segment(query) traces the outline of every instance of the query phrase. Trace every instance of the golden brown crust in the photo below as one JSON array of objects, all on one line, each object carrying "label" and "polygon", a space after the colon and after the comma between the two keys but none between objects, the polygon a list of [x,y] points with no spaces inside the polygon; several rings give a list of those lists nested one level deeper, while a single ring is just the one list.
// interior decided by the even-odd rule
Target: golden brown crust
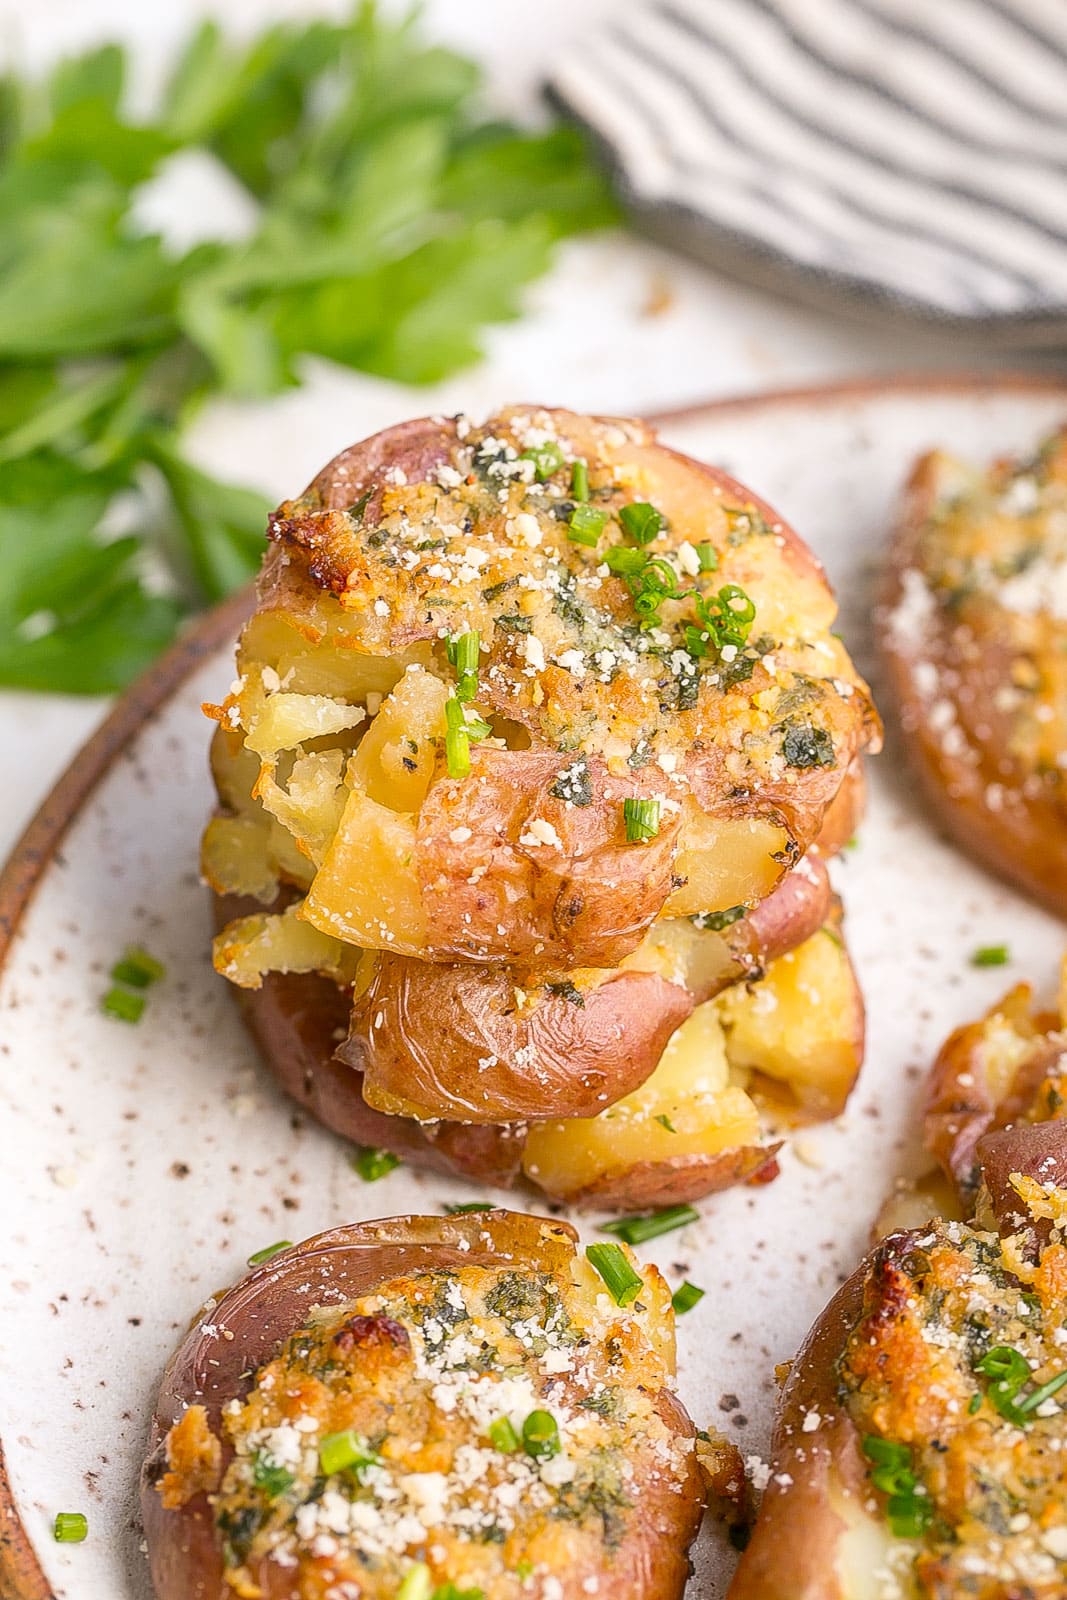
[{"label": "golden brown crust", "polygon": [[[891,1234],[868,1256],[821,1314],[791,1368],[779,1400],[769,1479],[754,1534],[729,1591],[729,1600],[856,1600],[900,1594],[943,1600],[965,1592],[985,1600],[1054,1600],[1067,1577],[1067,1523],[1063,1511],[1063,1413],[1058,1403],[1041,1404],[1040,1387],[1063,1373],[1062,1309],[1067,1280],[1067,1253],[1050,1221],[1067,1217],[1067,1130],[1046,1122],[991,1134],[981,1142],[985,1196],[1003,1238],[982,1223],[931,1222]],[[1021,1375],[1008,1397],[997,1393],[996,1368],[985,1363],[1022,1355]],[[889,1474],[876,1483],[875,1462],[893,1463]],[[1027,1176],[1037,1179],[1036,1197],[1025,1200]]]},{"label": "golden brown crust", "polygon": [[[520,1500],[512,1521],[531,1530],[535,1590],[574,1600],[588,1593],[591,1571],[608,1599],[680,1597],[703,1501],[690,1418],[666,1385],[674,1365],[668,1296],[654,1269],[646,1273],[645,1307],[604,1317],[597,1296],[598,1281],[575,1253],[576,1235],[566,1224],[500,1211],[458,1218],[401,1217],[332,1230],[276,1256],[204,1308],[167,1368],[154,1418],[142,1483],[142,1514],[158,1600],[225,1600],[254,1591],[275,1600],[318,1600],[345,1569],[344,1547],[285,1523],[294,1552],[258,1540],[243,1520],[244,1499],[285,1494],[303,1468],[282,1474],[282,1485],[256,1489],[240,1459],[258,1461],[263,1438],[276,1465],[279,1421],[297,1445],[291,1424],[304,1420],[321,1434],[340,1413],[370,1416],[394,1393],[398,1402],[377,1449],[411,1465],[396,1468],[402,1494],[435,1486],[435,1508],[423,1512],[428,1527],[447,1513],[439,1494],[460,1514],[471,1492],[461,1454],[451,1454],[470,1428],[444,1400],[431,1438],[410,1432],[442,1381],[462,1397],[463,1386],[445,1357],[440,1376],[427,1378],[420,1363],[435,1364],[442,1323],[430,1321],[428,1295],[461,1293],[473,1307],[493,1284],[555,1285],[550,1302],[586,1319],[582,1360],[544,1364],[530,1352],[524,1365],[556,1406],[574,1451],[594,1436],[615,1448],[628,1428],[631,1481],[612,1501],[614,1524],[566,1501],[566,1477],[524,1468],[545,1484],[562,1482],[561,1516],[541,1519]],[[404,1563],[429,1562],[439,1583],[473,1570],[488,1575],[487,1600],[519,1595],[523,1583],[459,1515],[432,1547],[403,1556],[406,1531],[387,1547]],[[190,1406],[221,1447],[222,1489],[161,1496],[158,1486],[185,1430]],[[575,1406],[597,1361],[620,1374],[623,1421],[600,1421]],[[482,1336],[508,1341],[522,1305],[505,1313],[501,1300]],[[481,1443],[491,1473],[505,1470],[508,1459]],[[366,1576],[375,1595],[384,1591],[373,1563]],[[490,1411],[496,1392],[493,1377],[483,1377]],[[314,1353],[323,1339],[332,1355],[324,1366]],[[551,1342],[571,1338],[565,1316]],[[341,1351],[345,1339],[355,1343],[354,1365]],[[306,1509],[315,1521],[316,1484]],[[555,1489],[540,1495],[550,1509]]]},{"label": "golden brown crust", "polygon": [[[835,607],[818,563],[771,509],[723,474],[661,447],[643,424],[512,407],[478,431],[456,418],[414,421],[347,451],[271,521],[275,550],[263,572],[259,607],[239,650],[240,685],[214,714],[264,762],[255,792],[313,867],[293,880],[311,886],[300,915],[336,940],[439,960],[611,967],[635,948],[655,917],[756,904],[815,839],[861,749],[879,739],[869,695],[831,629]],[[471,692],[484,725],[465,776],[449,775],[443,756],[446,695],[457,683],[444,643],[474,631],[480,642]],[[324,759],[375,744],[379,703],[406,690],[412,749],[397,736],[372,758],[343,767]],[[617,575],[601,558],[618,553],[653,562],[667,593],[653,616],[637,608],[636,578]],[[569,537],[571,462],[586,463],[590,487],[583,507],[603,524],[591,547]],[[655,802],[658,827],[651,838],[628,838],[623,802]],[[651,543],[627,542],[624,513],[654,508]],[[377,862],[395,881],[388,893],[353,894]],[[547,440],[555,467],[535,474],[529,440]],[[212,881],[224,882],[225,851],[214,850]]]},{"label": "golden brown crust", "polygon": [[957,842],[999,874],[1057,912],[1067,911],[1067,808],[1059,757],[1066,745],[1062,720],[1065,626],[1058,589],[1065,553],[1060,525],[1067,496],[1067,431],[1052,436],[1033,463],[996,463],[984,478],[938,452],[922,457],[911,474],[889,560],[878,624],[882,651],[906,749],[931,804]]},{"label": "golden brown crust", "polygon": [[938,1053],[929,1079],[923,1125],[925,1146],[955,1187],[966,1214],[973,1208],[980,1180],[979,1143],[986,1134],[1018,1121],[1042,1121],[1059,1116],[1065,1105],[1059,1089],[1061,1059],[1066,1043],[1056,1015],[1034,1012],[1030,985],[1018,984],[977,1021],[954,1030]]}]

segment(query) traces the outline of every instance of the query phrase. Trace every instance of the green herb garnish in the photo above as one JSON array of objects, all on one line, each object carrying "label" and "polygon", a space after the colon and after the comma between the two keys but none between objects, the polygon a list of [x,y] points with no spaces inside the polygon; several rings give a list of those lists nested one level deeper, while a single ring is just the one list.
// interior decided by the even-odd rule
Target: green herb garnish
[{"label": "green herb garnish", "polygon": [[57,1543],[79,1543],[86,1539],[88,1532],[88,1522],[86,1516],[79,1512],[61,1512],[56,1514],[54,1522],[54,1538]]},{"label": "green herb garnish", "polygon": [[598,542],[608,518],[607,512],[585,503],[579,503],[574,506],[568,522],[568,538],[571,542],[594,549]]},{"label": "green herb garnish", "polygon": [[449,777],[455,779],[465,778],[470,772],[470,736],[462,704],[456,696],[449,696],[445,703],[446,725],[446,764]]},{"label": "green herb garnish", "polygon": [[563,466],[564,460],[562,451],[557,441],[547,440],[542,445],[526,448],[521,453],[519,459],[533,461],[537,482],[544,482]]},{"label": "green herb garnish", "polygon": [[163,964],[150,955],[142,947],[131,946],[126,949],[123,957],[112,967],[110,976],[116,982],[140,989],[147,988],[164,977],[166,969]]},{"label": "green herb garnish", "polygon": [[782,745],[782,755],[789,766],[802,770],[817,767],[834,766],[835,757],[832,739],[827,731],[806,723],[796,723],[786,728]]},{"label": "green herb garnish", "polygon": [[630,1245],[640,1244],[685,1226],[699,1219],[699,1214],[690,1204],[680,1204],[665,1208],[655,1213],[625,1217],[601,1225],[601,1231],[613,1233]]},{"label": "green herb garnish", "polygon": [[995,967],[1007,964],[1010,959],[1010,951],[1008,946],[1004,945],[997,946],[984,946],[975,949],[971,956],[971,964],[976,967]]},{"label": "green herb garnish", "polygon": [[477,697],[480,648],[479,635],[476,630],[469,630],[455,637],[450,636],[445,644],[448,661],[455,667],[457,675],[456,695],[461,702],[469,702]]},{"label": "green herb garnish", "polygon": [[137,1023],[141,1019],[146,1003],[146,995],[113,986],[101,999],[101,1009],[105,1014],[128,1023]]},{"label": "green herb garnish", "polygon": [[624,531],[636,544],[643,546],[652,542],[667,525],[667,520],[657,508],[646,502],[635,502],[619,508],[618,519]]},{"label": "green herb garnish", "polygon": [[658,834],[660,826],[660,802],[655,799],[642,799],[629,797],[624,800],[623,808],[627,842],[646,842],[655,838]]},{"label": "green herb garnish", "polygon": [[265,1450],[256,1450],[252,1459],[253,1481],[256,1487],[263,1490],[268,1500],[273,1501],[291,1487],[295,1480],[294,1474],[280,1464]]},{"label": "green herb garnish", "polygon": [[546,1459],[559,1453],[560,1445],[558,1424],[552,1414],[544,1410],[535,1410],[528,1415],[523,1424],[522,1431],[522,1445],[527,1455],[537,1459]]},{"label": "green herb garnish", "polygon": [[451,1216],[471,1214],[494,1210],[495,1206],[492,1202],[484,1201],[473,1201],[461,1203],[445,1204],[444,1209],[445,1213]]},{"label": "green herb garnish", "polygon": [[603,562],[615,576],[630,577],[640,573],[648,563],[648,558],[643,551],[620,545],[616,545],[609,548],[603,555]]},{"label": "green herb garnish", "polygon": [[643,1287],[643,1281],[619,1245],[605,1243],[586,1246],[586,1257],[601,1277],[616,1303],[624,1308],[633,1302]]},{"label": "green herb garnish", "polygon": [[1019,1393],[1031,1379],[1031,1368],[1025,1357],[1012,1346],[999,1345],[991,1348],[975,1365],[976,1372],[991,1379],[986,1391],[987,1398],[1000,1415],[1017,1426],[1027,1426],[1039,1405],[1062,1389],[1067,1383],[1067,1369],[1034,1390],[1022,1400],[1018,1400]]},{"label": "green herb garnish", "polygon": [[261,1249],[247,1258],[247,1264],[251,1269],[265,1263],[281,1252],[292,1247],[292,1241],[282,1240]]},{"label": "green herb garnish", "polygon": [[433,1589],[432,1577],[429,1567],[424,1563],[413,1563],[407,1570],[396,1593],[396,1600],[431,1600]]},{"label": "green herb garnish", "polygon": [[491,1422],[487,1430],[488,1437],[495,1448],[506,1454],[515,1454],[522,1446],[522,1442],[516,1430],[508,1417],[503,1416]]},{"label": "green herb garnish", "polygon": [[577,501],[586,501],[589,497],[589,482],[587,461],[579,457],[572,463],[571,490],[572,497]]},{"label": "green herb garnish", "polygon": [[351,1155],[351,1163],[358,1174],[365,1182],[377,1181],[401,1165],[400,1158],[388,1150],[372,1147],[359,1147]]},{"label": "green herb garnish", "polygon": [[705,573],[717,570],[719,566],[719,557],[715,546],[709,542],[702,542],[695,547],[700,567],[700,572]]},{"label": "green herb garnish", "polygon": [[341,1472],[351,1471],[359,1481],[363,1471],[368,1467],[380,1465],[381,1457],[370,1447],[365,1439],[352,1429],[324,1436],[319,1445],[319,1462],[322,1473],[328,1477]]},{"label": "green herb garnish", "polygon": [[704,1298],[706,1291],[686,1280],[679,1287],[672,1296],[672,1307],[677,1315],[683,1315],[692,1309]]},{"label": "green herb garnish", "polygon": [[887,1518],[895,1537],[912,1538],[920,1537],[932,1521],[933,1507],[912,1469],[912,1456],[909,1446],[869,1434],[862,1439],[863,1453],[872,1464],[869,1474],[872,1481],[887,1497]]}]

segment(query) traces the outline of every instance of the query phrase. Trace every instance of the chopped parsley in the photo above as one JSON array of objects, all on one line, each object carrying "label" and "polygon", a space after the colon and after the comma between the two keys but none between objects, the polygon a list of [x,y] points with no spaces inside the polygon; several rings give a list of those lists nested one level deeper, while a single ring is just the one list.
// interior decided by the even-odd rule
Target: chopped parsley
[{"label": "chopped parsley", "polygon": [[795,722],[786,727],[780,751],[789,766],[799,769],[834,766],[835,760],[833,743],[829,733],[808,723]]}]

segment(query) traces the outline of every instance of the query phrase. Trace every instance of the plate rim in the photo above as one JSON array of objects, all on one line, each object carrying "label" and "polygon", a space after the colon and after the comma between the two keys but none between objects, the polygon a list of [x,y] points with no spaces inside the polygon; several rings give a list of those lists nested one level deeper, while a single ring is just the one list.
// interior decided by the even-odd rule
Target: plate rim
[{"label": "plate rim", "polygon": [[[251,584],[205,613],[150,667],[119,696],[107,716],[74,755],[18,837],[0,871],[0,973],[1,977],[37,887],[52,862],[67,832],[129,742],[208,657],[232,638],[252,608]],[[731,416],[796,404],[821,406],[852,399],[865,400],[885,395],[920,398],[938,395],[1060,394],[1067,406],[1067,378],[1052,373],[963,371],[939,373],[901,373],[849,378],[826,383],[773,388],[709,399],[649,413],[648,421],[662,427],[706,418]],[[43,1571],[16,1504],[0,1440],[0,1600],[54,1600],[54,1592]]]}]

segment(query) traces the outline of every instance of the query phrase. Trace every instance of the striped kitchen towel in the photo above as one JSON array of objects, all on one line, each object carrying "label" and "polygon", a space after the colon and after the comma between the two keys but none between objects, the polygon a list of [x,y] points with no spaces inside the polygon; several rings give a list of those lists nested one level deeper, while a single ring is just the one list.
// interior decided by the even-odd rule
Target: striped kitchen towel
[{"label": "striped kitchen towel", "polygon": [[577,40],[547,86],[552,99],[589,128],[609,156],[628,206],[650,231],[752,281],[995,333],[1019,344],[1067,344],[1067,0],[621,0],[599,35]]}]

